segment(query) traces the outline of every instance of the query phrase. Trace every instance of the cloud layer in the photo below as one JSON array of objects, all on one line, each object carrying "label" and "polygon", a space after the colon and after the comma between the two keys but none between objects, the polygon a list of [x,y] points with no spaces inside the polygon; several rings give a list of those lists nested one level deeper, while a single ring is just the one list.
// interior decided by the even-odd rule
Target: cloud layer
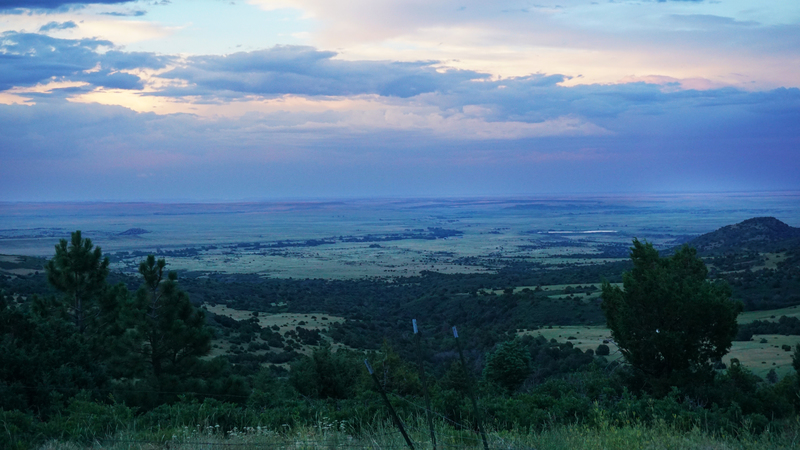
[{"label": "cloud layer", "polygon": [[278,46],[271,49],[223,56],[203,56],[191,57],[180,67],[161,75],[165,78],[174,78],[187,82],[189,87],[167,91],[167,95],[202,95],[229,91],[234,93],[264,95],[286,94],[335,96],[369,94],[406,98],[426,93],[446,91],[451,86],[467,81],[486,79],[488,75],[459,70],[437,71],[432,62],[414,62],[348,61],[334,60],[335,53],[319,51],[311,47],[293,46]]},{"label": "cloud layer", "polygon": [[102,47],[110,48],[114,45],[108,41],[93,39],[71,40],[54,38],[40,34],[7,32],[0,35],[0,66],[4,69],[0,73],[0,91],[18,87],[30,86],[47,81],[81,81],[99,87],[126,89],[141,89],[143,86],[139,77],[122,71],[134,69],[164,67],[168,58],[142,53],[125,53],[114,50],[98,53]]},{"label": "cloud layer", "polygon": [[[796,21],[725,10],[715,2],[540,2],[479,2],[353,1],[289,0],[257,3],[270,12],[303,11],[309,45],[266,45],[224,53],[133,51],[106,37],[101,30],[155,27],[178,35],[191,25],[170,26],[145,20],[154,10],[142,2],[142,15],[110,4],[56,10],[66,2],[11,2],[14,8],[56,8],[52,11],[5,14],[6,23],[20,22],[18,28],[0,33],[0,200],[161,199],[170,198],[225,199],[311,196],[444,195],[572,192],[800,189],[797,173],[800,167],[800,9]],[[163,33],[144,33],[139,40],[160,39]],[[209,2],[216,8],[239,6]],[[618,67],[639,68],[625,74]]]},{"label": "cloud layer", "polygon": [[23,8],[32,8],[53,9],[72,4],[117,4],[130,2],[133,0],[49,0],[7,0],[0,4],[0,9]]}]

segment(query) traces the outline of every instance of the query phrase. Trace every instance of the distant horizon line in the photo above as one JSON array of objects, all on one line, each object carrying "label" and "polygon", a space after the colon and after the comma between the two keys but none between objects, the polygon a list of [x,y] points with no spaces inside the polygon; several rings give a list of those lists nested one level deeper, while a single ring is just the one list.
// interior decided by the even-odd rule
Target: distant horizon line
[{"label": "distant horizon line", "polygon": [[355,201],[406,200],[467,200],[490,199],[551,199],[575,197],[591,198],[608,197],[656,197],[722,195],[738,195],[742,196],[771,194],[776,195],[800,195],[800,189],[794,190],[758,190],[736,191],[670,191],[648,192],[614,192],[592,193],[588,192],[566,193],[495,194],[435,195],[428,196],[419,195],[341,196],[318,197],[312,196],[260,198],[222,199],[190,199],[186,198],[125,200],[121,199],[52,200],[0,200],[0,204],[238,204],[271,203],[325,203]]}]

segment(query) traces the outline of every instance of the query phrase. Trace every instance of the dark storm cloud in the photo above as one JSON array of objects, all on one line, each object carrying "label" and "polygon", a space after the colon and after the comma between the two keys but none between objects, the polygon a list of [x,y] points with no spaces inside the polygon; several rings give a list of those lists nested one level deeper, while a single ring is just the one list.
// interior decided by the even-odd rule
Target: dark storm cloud
[{"label": "dark storm cloud", "polygon": [[111,50],[103,54],[96,52],[101,47],[113,47],[110,41],[94,39],[71,40],[54,38],[39,34],[7,32],[0,34],[0,65],[3,69],[0,73],[0,91],[16,86],[29,86],[52,79],[71,81],[84,81],[96,86],[113,88],[134,89],[143,87],[138,76],[117,72],[121,70],[137,68],[163,68],[168,59],[148,53],[125,53]]},{"label": "dark storm cloud", "polygon": [[220,56],[199,56],[189,58],[186,65],[166,73],[161,77],[179,79],[189,82],[189,87],[172,89],[161,93],[165,95],[218,95],[222,96],[295,94],[300,95],[328,95],[333,96],[367,94],[405,98],[425,93],[447,91],[454,85],[465,81],[488,78],[488,75],[470,71],[452,70],[443,73],[437,72],[432,62],[341,61],[332,59],[337,53],[317,50],[311,47],[297,46],[277,46],[266,50]]},{"label": "dark storm cloud", "polygon": [[132,0],[90,0],[86,1],[64,0],[5,0],[0,5],[0,10],[6,9],[23,8],[53,9],[72,4],[117,4],[130,2]]}]

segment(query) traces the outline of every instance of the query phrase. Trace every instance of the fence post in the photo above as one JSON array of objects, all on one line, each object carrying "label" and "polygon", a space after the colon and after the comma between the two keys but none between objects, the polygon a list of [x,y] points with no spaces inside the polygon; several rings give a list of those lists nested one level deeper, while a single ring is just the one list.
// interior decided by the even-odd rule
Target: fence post
[{"label": "fence post", "polygon": [[462,366],[466,379],[469,392],[473,406],[477,424],[482,439],[483,445],[485,450],[489,450],[485,433],[483,429],[481,417],[478,406],[473,387],[473,384],[467,368],[465,360],[458,336],[456,326],[452,328]]},{"label": "fence post", "polygon": [[368,371],[381,395],[396,425],[399,429],[410,449],[414,450],[414,446],[404,428],[402,423],[393,408],[383,388],[369,363],[365,358],[364,362]]},{"label": "fence post", "polygon": [[423,364],[421,344],[421,334],[418,329],[416,319],[412,319],[412,321],[415,337],[417,350],[417,354],[420,378],[422,385],[425,402],[427,421],[429,426],[432,445],[432,449],[436,450],[436,441],[431,411],[430,400],[427,388],[426,378]]}]

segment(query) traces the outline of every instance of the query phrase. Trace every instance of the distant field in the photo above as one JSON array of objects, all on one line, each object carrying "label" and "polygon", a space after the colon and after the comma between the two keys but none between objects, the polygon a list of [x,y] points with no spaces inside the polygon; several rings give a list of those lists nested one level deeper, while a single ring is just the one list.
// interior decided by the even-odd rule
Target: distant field
[{"label": "distant field", "polygon": [[6,255],[0,254],[0,273],[15,276],[25,276],[44,271],[44,261],[40,258],[35,258],[26,256],[10,255]]},{"label": "distant field", "polygon": [[787,257],[787,253],[764,253],[765,261],[763,265],[755,266],[750,270],[755,271],[762,269],[775,269],[779,263],[785,261]]},{"label": "distant field", "polygon": [[[172,269],[206,272],[257,273],[273,277],[326,278],[392,277],[417,274],[426,269],[450,274],[492,271],[508,261],[529,261],[547,266],[582,265],[625,259],[632,238],[637,237],[667,248],[696,235],[755,216],[774,215],[792,225],[800,224],[796,195],[711,195],[590,196],[564,196],[452,199],[390,199],[327,201],[205,204],[85,203],[62,203],[44,204],[0,203],[0,253],[50,257],[58,240],[78,228],[112,257],[112,269],[134,273],[146,253],[158,253],[166,258]],[[391,237],[423,233],[432,228],[451,230],[461,234],[431,239],[395,239]]]},{"label": "distant field", "polygon": [[738,319],[739,324],[749,323],[756,320],[769,321],[777,321],[781,316],[794,317],[800,318],[800,305],[779,309],[759,311],[750,311],[741,313]]},{"label": "distant field", "polygon": [[[771,368],[775,368],[777,374],[781,377],[793,371],[791,358],[792,352],[780,349],[781,345],[788,345],[792,347],[800,342],[800,336],[756,335],[751,342],[734,342],[730,353],[723,358],[723,362],[729,365],[731,358],[738,358],[742,364],[759,376],[764,377]],[[760,343],[761,339],[766,339],[768,343],[764,344]]]},{"label": "distant field", "polygon": [[610,348],[611,354],[607,357],[612,360],[616,360],[621,356],[618,351],[617,347],[611,341],[611,334],[609,329],[601,326],[554,326],[551,328],[546,328],[530,331],[524,331],[518,334],[523,335],[542,336],[548,340],[554,339],[559,342],[571,342],[575,347],[585,351],[589,349],[595,350],[605,340]]},{"label": "distant field", "polygon": [[32,269],[16,268],[14,269],[2,270],[2,272],[13,275],[25,276],[33,274],[42,271],[40,270]]},{"label": "distant field", "polygon": [[[344,322],[345,318],[324,314],[270,314],[261,313],[257,316],[259,325],[263,328],[279,327],[278,331],[281,335],[300,326],[309,330],[327,331],[331,324]],[[222,305],[212,306],[205,303],[202,307],[215,314],[226,316],[238,320],[245,320],[253,317],[253,311],[232,309]],[[225,339],[218,339],[213,343],[216,347],[212,348],[211,357],[227,354],[231,344]],[[297,352],[309,355],[313,351],[313,347],[301,343],[301,347]],[[330,338],[323,334],[322,338],[326,340],[334,350],[346,347],[341,344],[332,342]],[[264,353],[263,350],[256,353]],[[287,367],[288,364],[281,364]]]},{"label": "distant field", "polygon": [[[344,322],[344,318],[323,314],[269,314],[261,313],[257,316],[259,324],[262,328],[267,328],[276,325],[280,328],[280,334],[295,328],[299,322],[306,322],[301,326],[307,329],[327,330],[331,323],[339,323]],[[220,305],[212,306],[205,303],[202,307],[215,314],[222,315],[238,320],[245,320],[254,317],[252,311],[238,310],[229,308],[224,305]]]},{"label": "distant field", "polygon": [[[547,293],[562,291],[568,287],[575,288],[592,286],[597,290],[593,292],[599,292],[603,285],[599,283],[574,283],[572,284],[544,285],[539,286],[541,289],[540,293],[549,294]],[[538,286],[517,286],[513,288],[513,293],[519,293],[526,289],[533,291],[537,289]],[[482,291],[489,293],[493,293],[498,295],[503,293],[502,289],[485,289]],[[610,285],[622,287],[622,283],[612,283]]]},{"label": "distant field", "polygon": [[[779,376],[784,376],[793,372],[791,353],[780,348],[783,344],[793,347],[800,342],[800,336],[760,335],[747,342],[734,341],[730,353],[722,358],[725,365],[730,365],[731,358],[736,358],[756,375],[763,377],[768,373],[770,369],[774,368]],[[584,351],[590,349],[594,350],[607,339],[611,354],[607,358],[611,360],[619,359],[621,355],[612,340],[610,330],[601,326],[555,326],[548,328],[517,333],[521,335],[542,336],[548,340],[553,339],[559,342],[571,342],[575,347]],[[757,312],[769,315],[787,315],[781,310],[763,311]],[[768,343],[761,343],[761,339],[766,339]],[[800,307],[795,307],[799,314]]]}]

